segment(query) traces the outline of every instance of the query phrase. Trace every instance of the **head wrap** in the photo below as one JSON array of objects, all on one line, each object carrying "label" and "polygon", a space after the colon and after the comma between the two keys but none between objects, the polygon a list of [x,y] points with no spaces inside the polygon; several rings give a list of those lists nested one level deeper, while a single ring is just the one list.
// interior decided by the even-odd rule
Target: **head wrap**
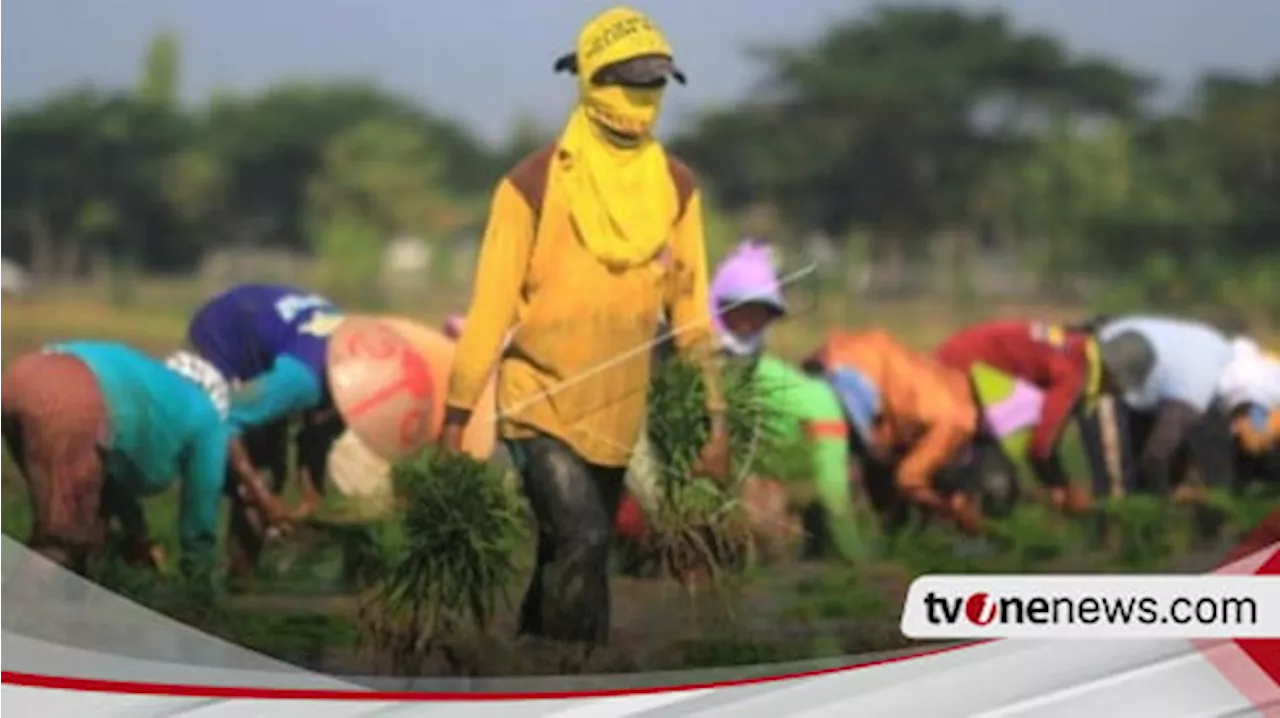
[{"label": "head wrap", "polygon": [[1155,350],[1150,341],[1138,331],[1124,331],[1109,339],[1100,342],[1100,350],[1101,360],[1117,387],[1123,392],[1132,392],[1140,390],[1154,370],[1156,363]]},{"label": "head wrap", "polygon": [[453,314],[448,317],[444,323],[442,329],[443,333],[448,337],[455,340],[460,339],[465,323],[465,317],[458,314]]},{"label": "head wrap", "polygon": [[846,365],[836,365],[827,371],[827,380],[839,398],[846,416],[864,443],[869,446],[873,441],[872,426],[880,410],[880,393],[873,383],[861,372]]},{"label": "head wrap", "polygon": [[723,348],[731,354],[740,355],[758,352],[763,342],[762,332],[750,337],[737,336],[728,329],[721,316],[724,311],[743,304],[758,303],[766,305],[781,317],[787,310],[777,272],[774,251],[766,244],[748,238],[722,261],[715,273],[711,283],[712,321]]},{"label": "head wrap", "polygon": [[1252,340],[1246,337],[1236,337],[1231,344],[1232,355],[1218,383],[1218,393],[1221,400],[1230,411],[1245,405],[1254,405],[1267,409],[1280,407],[1280,359],[1265,352]]},{"label": "head wrap", "polygon": [[568,71],[577,74],[581,105],[592,119],[619,133],[638,136],[648,135],[653,129],[660,107],[661,92],[654,92],[666,77],[672,77],[684,85],[687,76],[674,64],[672,49],[661,30],[643,13],[628,7],[614,7],[592,18],[579,31],[575,52],[559,57],[554,66],[557,71]]},{"label": "head wrap", "polygon": [[196,384],[209,398],[221,418],[225,420],[228,416],[230,404],[229,384],[219,371],[209,362],[193,352],[181,350],[169,356],[165,362],[166,367]]},{"label": "head wrap", "polygon": [[[577,72],[580,98],[559,140],[559,150],[552,166],[551,181],[564,191],[582,244],[605,264],[617,270],[645,264],[657,256],[667,242],[677,217],[678,203],[665,152],[652,136],[663,98],[663,86],[651,83],[666,73],[684,78],[671,59],[673,53],[664,35],[648,17],[633,9],[617,6],[587,22],[579,33],[575,54],[557,60],[556,69]],[[647,79],[650,84],[641,87],[619,83]]]}]

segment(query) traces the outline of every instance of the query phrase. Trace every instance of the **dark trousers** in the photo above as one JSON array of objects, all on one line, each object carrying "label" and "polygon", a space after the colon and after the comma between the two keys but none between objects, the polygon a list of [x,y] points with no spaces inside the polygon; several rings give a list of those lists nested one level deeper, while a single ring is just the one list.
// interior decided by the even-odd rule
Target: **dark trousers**
[{"label": "dark trousers", "polygon": [[[945,498],[957,493],[965,494],[982,506],[984,514],[1002,516],[1008,513],[1016,502],[1019,494],[1016,468],[996,441],[980,437],[935,474],[932,480],[933,489]],[[858,458],[861,465],[862,490],[879,517],[885,532],[894,533],[908,527],[911,519],[910,507],[897,490],[894,478],[897,467],[896,462],[884,462],[873,459],[856,444],[851,444],[852,455]]]},{"label": "dark trousers", "polygon": [[[1140,468],[1140,459],[1156,422],[1156,413],[1152,411],[1134,411],[1119,400],[1111,400],[1107,406],[1099,406],[1082,418],[1081,431],[1092,473],[1094,494],[1099,498],[1116,497],[1134,493],[1150,493],[1156,488],[1148,486]],[[1237,472],[1236,454],[1226,415],[1215,410],[1206,413],[1188,432],[1175,454],[1171,482],[1174,487],[1185,481],[1193,467],[1206,485],[1235,485]]]},{"label": "dark trousers", "polygon": [[1266,454],[1258,455],[1251,455],[1236,443],[1236,472],[1235,476],[1236,482],[1232,488],[1238,492],[1256,482],[1273,487],[1280,488],[1280,449],[1273,449]]},{"label": "dark trousers", "polygon": [[996,438],[982,432],[969,447],[939,473],[936,483],[944,494],[963,493],[978,501],[985,515],[999,517],[1009,515],[1021,494],[1017,467]]},{"label": "dark trousers", "polygon": [[607,644],[610,629],[609,560],[614,521],[624,488],[625,467],[603,467],[585,462],[561,441],[545,434],[506,442],[537,521],[536,567],[521,608],[520,633],[561,641],[597,644]]}]

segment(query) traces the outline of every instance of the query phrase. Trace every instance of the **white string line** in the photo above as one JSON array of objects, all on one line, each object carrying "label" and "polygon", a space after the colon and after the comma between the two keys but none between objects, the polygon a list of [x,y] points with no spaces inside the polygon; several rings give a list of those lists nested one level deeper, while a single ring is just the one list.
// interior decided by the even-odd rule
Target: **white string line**
[{"label": "white string line", "polygon": [[[748,467],[752,466],[759,445],[761,424],[763,420],[762,415],[757,414],[752,427],[750,443],[744,453],[745,459],[740,464],[740,470],[733,479],[731,485],[740,485],[747,477]],[[686,474],[678,469],[673,465],[655,460],[652,441],[646,441],[650,450],[647,463],[651,464],[656,470],[668,475],[680,478],[688,478]],[[584,430],[577,427],[571,427],[587,437],[616,449],[621,449],[634,458],[636,452],[636,447],[628,447],[589,430]],[[646,422],[645,431],[649,426]],[[628,472],[632,467],[628,466]]]},{"label": "white string line", "polygon": [[[530,397],[511,412],[500,412],[493,420],[495,424],[501,421],[503,413],[514,413],[567,387],[607,369],[641,352],[650,350],[660,341],[656,338],[647,341],[638,347],[611,358],[540,393]],[[759,445],[761,417],[756,415],[751,434],[751,439],[738,473],[733,478],[732,485],[740,484],[746,477],[748,469],[752,465]],[[816,271],[817,267],[816,261],[779,278],[778,283],[780,288],[793,284]],[[672,477],[685,478],[685,474],[669,463],[657,461],[651,442],[647,442],[650,448],[648,462],[657,471]],[[637,448],[625,446],[594,432],[574,426],[570,428],[583,434],[593,440],[627,452],[633,458]],[[748,299],[734,302],[722,307],[717,304],[716,315],[720,316],[739,306],[750,304],[753,300]],[[671,329],[667,336],[672,337],[699,327],[702,323],[691,324]],[[653,487],[665,496],[662,486]]]},{"label": "white string line", "polygon": [[[638,346],[614,356],[573,376],[567,378],[547,389],[528,397],[513,408],[500,407],[494,419],[495,424],[507,416],[517,414],[537,402],[553,396],[570,387],[582,382],[652,348],[662,341],[704,326],[704,322],[699,321],[671,329],[662,339],[652,338]],[[778,284],[781,289],[817,271],[817,263],[815,262],[779,278]],[[720,317],[732,309],[751,303],[756,300],[748,299],[731,303],[725,307],[717,307],[715,314]]]}]

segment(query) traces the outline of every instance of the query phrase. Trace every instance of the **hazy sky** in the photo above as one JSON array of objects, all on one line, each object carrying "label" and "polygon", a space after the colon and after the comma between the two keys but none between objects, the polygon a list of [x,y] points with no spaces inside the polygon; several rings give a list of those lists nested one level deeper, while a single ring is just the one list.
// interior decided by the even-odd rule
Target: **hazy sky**
[{"label": "hazy sky", "polygon": [[[9,0],[8,22],[0,25],[4,106],[30,101],[54,87],[85,80],[121,85],[132,80],[149,37],[164,27],[178,30],[184,43],[184,96],[197,101],[218,85],[250,90],[286,76],[364,75],[467,122],[477,133],[490,138],[504,135],[517,113],[526,112],[545,122],[559,124],[572,95],[572,82],[551,72],[552,59],[570,48],[581,21],[613,3],[583,0]],[[1280,66],[1280,0],[966,0],[961,6],[1009,8],[1021,26],[1060,33],[1079,51],[1108,53],[1163,77],[1178,91],[1205,68],[1257,71]],[[744,44],[761,40],[798,41],[814,36],[832,19],[865,11],[872,3],[858,0],[637,0],[631,4],[652,14],[668,33],[691,85],[671,91],[668,129],[697,107],[736,98],[749,92],[758,70],[742,58]]]}]

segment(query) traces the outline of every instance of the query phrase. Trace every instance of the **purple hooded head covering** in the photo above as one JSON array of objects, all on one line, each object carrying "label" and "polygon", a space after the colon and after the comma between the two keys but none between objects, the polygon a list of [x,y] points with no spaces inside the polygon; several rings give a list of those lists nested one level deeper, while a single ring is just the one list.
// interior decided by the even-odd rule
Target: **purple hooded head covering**
[{"label": "purple hooded head covering", "polygon": [[[719,335],[726,338],[729,333],[721,319],[721,312],[732,306],[750,303],[759,303],[767,305],[782,315],[787,313],[772,249],[767,244],[748,238],[720,263],[712,280],[710,291],[711,309],[713,325]],[[747,340],[755,338],[742,337],[737,339]]]}]

